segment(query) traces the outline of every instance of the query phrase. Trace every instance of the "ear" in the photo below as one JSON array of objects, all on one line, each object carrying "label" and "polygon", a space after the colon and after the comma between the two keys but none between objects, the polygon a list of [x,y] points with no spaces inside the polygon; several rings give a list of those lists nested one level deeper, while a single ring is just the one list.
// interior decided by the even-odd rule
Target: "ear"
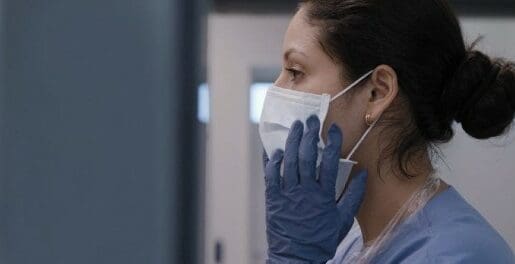
[{"label": "ear", "polygon": [[398,81],[396,72],[390,66],[386,65],[379,65],[374,71],[370,79],[371,83],[369,93],[369,101],[367,107],[367,114],[370,114],[373,121],[378,119],[381,115],[392,103],[396,97],[399,91]]}]

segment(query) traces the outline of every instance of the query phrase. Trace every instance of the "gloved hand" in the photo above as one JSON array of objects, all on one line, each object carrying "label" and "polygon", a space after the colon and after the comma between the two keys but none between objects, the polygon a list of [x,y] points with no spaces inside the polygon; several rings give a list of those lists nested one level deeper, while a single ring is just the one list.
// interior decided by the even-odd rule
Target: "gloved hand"
[{"label": "gloved hand", "polygon": [[[356,214],[363,199],[367,175],[365,171],[360,172],[351,182],[339,205],[335,200],[335,185],[342,142],[342,135],[340,130],[336,125],[332,125],[328,132],[328,140],[327,145],[323,151],[318,180],[316,164],[317,158],[317,146],[319,138],[320,121],[315,115],[307,119],[307,131],[304,135],[302,122],[296,121],[291,127],[284,151],[279,150],[273,154],[270,161],[264,153],[266,192],[266,217],[268,248],[268,258],[267,263],[324,263],[332,258],[340,241],[346,236],[352,226]],[[281,178],[281,164],[284,160],[284,174]]]}]

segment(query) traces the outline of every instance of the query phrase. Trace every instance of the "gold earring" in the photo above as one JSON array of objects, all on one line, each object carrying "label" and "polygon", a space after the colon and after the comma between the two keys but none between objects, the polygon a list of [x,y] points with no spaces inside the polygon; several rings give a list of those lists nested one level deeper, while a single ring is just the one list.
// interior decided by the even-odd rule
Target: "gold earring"
[{"label": "gold earring", "polygon": [[373,124],[372,115],[369,113],[367,113],[365,117],[365,122],[367,126],[371,126]]}]

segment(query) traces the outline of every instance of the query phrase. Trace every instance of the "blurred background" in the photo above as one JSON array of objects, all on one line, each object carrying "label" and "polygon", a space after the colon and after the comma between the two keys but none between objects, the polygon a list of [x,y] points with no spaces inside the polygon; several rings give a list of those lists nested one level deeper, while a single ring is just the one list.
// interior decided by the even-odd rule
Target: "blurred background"
[{"label": "blurred background", "polygon": [[[274,81],[281,67],[281,48],[283,35],[298,2],[293,0],[210,0],[0,0],[0,264],[33,263],[53,264],[120,263],[264,263],[266,252],[264,217],[264,185],[261,167],[261,146],[257,130],[257,123],[267,87]],[[515,191],[515,132],[499,139],[481,142],[472,139],[457,127],[457,135],[450,144],[442,146],[443,161],[437,164],[441,176],[457,188],[515,248]],[[451,0],[458,12],[467,40],[472,41],[481,34],[485,37],[478,47],[492,55],[515,59],[515,2],[511,0]]]}]

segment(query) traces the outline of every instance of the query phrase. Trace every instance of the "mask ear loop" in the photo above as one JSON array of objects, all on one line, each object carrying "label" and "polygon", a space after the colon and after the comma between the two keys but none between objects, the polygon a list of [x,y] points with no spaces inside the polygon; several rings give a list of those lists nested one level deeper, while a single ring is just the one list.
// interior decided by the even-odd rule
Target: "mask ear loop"
[{"label": "mask ear loop", "polygon": [[[345,160],[349,160],[350,162],[350,159],[354,153],[361,144],[366,137],[375,125],[378,122],[379,118],[373,122],[365,132],[362,137],[358,141],[354,147],[348,155]],[[338,204],[343,197],[345,193],[346,192],[342,192],[336,200]]]},{"label": "mask ear loop", "polygon": [[[330,102],[332,102],[356,86],[365,79],[369,77],[374,71],[375,69],[369,71],[352,83],[346,88],[338,93],[332,98],[331,98]],[[373,122],[365,132],[358,142],[356,144],[347,157],[346,160],[350,160],[351,157],[368,134],[377,121],[378,119]],[[339,203],[343,197],[345,193],[346,192],[342,192],[336,200],[337,203]]]},{"label": "mask ear loop", "polygon": [[346,158],[346,160],[350,160],[350,159],[355,152],[361,144],[372,129],[376,124],[378,122],[379,118],[377,118],[368,128],[362,136],[355,145],[351,151]]},{"label": "mask ear loop", "polygon": [[[336,94],[330,101],[331,102],[333,101],[357,85],[362,81],[370,76],[374,71],[375,70],[370,70],[370,71],[366,73],[348,86],[348,87]],[[375,125],[379,119],[379,118],[372,123],[362,136],[348,155],[346,159],[346,160],[350,160],[350,159],[359,146],[363,141],[371,130]]]},{"label": "mask ear loop", "polygon": [[331,102],[335,100],[339,97],[344,94],[348,91],[353,88],[357,85],[362,81],[367,78],[371,74],[375,71],[373,70],[372,70],[368,72],[361,77],[359,78],[348,86],[348,87],[336,94],[330,101]]}]

